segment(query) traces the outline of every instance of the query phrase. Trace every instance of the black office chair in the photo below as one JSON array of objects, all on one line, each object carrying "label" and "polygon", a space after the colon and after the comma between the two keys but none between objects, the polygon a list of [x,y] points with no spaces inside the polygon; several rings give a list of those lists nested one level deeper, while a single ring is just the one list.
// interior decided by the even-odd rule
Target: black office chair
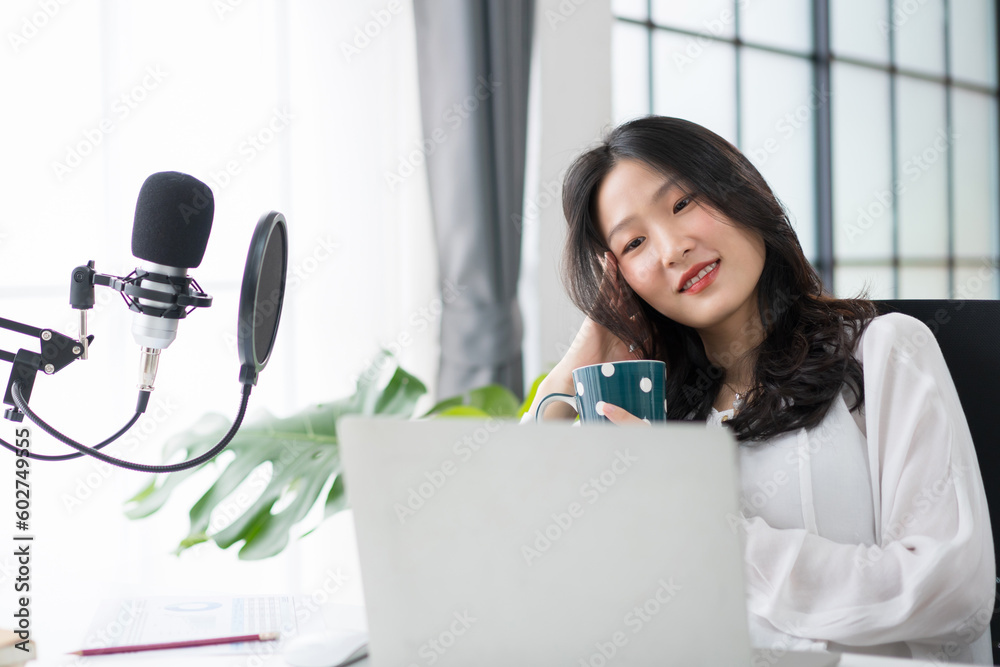
[{"label": "black office chair", "polygon": [[[1000,548],[1000,452],[998,445],[997,426],[1000,373],[1000,301],[966,300],[887,300],[875,302],[881,312],[901,312],[925,322],[934,334],[951,373],[970,428],[983,478],[990,512],[995,547]],[[993,659],[995,664],[1000,665],[1000,608],[995,604],[991,626]],[[1000,600],[1000,578],[996,596],[995,600]]]}]

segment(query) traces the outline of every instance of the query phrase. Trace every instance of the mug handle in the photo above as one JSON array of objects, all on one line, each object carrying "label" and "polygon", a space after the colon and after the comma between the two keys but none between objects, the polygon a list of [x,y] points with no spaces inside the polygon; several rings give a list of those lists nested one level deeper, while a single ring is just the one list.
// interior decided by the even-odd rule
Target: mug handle
[{"label": "mug handle", "polygon": [[536,410],[535,419],[536,423],[541,421],[546,404],[552,401],[560,401],[566,403],[571,406],[575,410],[579,409],[574,396],[560,393],[552,393],[544,397]]}]

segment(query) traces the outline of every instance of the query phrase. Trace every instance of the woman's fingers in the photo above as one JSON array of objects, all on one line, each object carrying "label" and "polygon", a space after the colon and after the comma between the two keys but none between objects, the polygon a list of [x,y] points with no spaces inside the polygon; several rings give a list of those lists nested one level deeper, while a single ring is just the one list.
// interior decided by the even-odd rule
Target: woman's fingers
[{"label": "woman's fingers", "polygon": [[640,424],[649,425],[649,423],[633,415],[622,408],[606,402],[601,401],[596,404],[597,411],[605,416],[608,420],[617,425],[626,424]]}]

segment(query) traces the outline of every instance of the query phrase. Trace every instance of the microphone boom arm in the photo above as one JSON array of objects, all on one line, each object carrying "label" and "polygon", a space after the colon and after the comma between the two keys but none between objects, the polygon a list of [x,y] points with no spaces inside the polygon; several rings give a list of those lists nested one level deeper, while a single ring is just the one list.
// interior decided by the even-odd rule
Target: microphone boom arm
[{"label": "microphone boom arm", "polygon": [[4,404],[12,406],[4,412],[4,417],[10,421],[19,422],[23,421],[24,415],[17,407],[12,396],[12,385],[16,380],[20,385],[20,392],[26,402],[29,397],[37,374],[40,370],[49,375],[54,374],[82,356],[85,348],[93,339],[92,335],[83,337],[78,340],[52,330],[35,327],[0,317],[0,328],[12,331],[36,338],[40,341],[40,353],[22,349],[15,354],[0,349],[0,361],[5,361],[13,364],[4,397]]}]

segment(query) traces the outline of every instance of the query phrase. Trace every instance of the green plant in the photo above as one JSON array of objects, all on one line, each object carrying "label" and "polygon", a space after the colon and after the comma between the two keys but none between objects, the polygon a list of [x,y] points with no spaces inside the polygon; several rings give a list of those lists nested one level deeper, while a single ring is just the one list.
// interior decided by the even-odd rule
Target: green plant
[{"label": "green plant", "polygon": [[[348,414],[389,416],[405,419],[413,418],[417,402],[427,391],[421,381],[398,366],[388,352],[383,352],[358,381],[354,395],[332,402],[313,406],[287,418],[266,417],[242,427],[227,448],[227,465],[212,461],[199,468],[155,477],[127,503],[126,516],[135,519],[146,517],[160,510],[180,484],[205,466],[222,467],[216,479],[189,511],[190,526],[188,535],[181,540],[177,552],[211,539],[223,549],[242,541],[238,558],[250,560],[274,556],[288,545],[291,531],[319,501],[324,503],[324,520],[347,507],[337,436],[337,419]],[[459,417],[520,418],[532,401],[541,377],[537,379],[523,405],[508,389],[493,384],[438,402],[420,418]],[[203,416],[192,428],[169,439],[163,456],[167,459],[182,451],[185,459],[209,450],[230,427],[227,420],[217,413]],[[262,492],[251,502],[249,492],[238,516],[222,529],[209,535],[212,512],[260,468],[271,467]],[[383,369],[389,363],[392,376],[384,387],[377,386]]]}]

